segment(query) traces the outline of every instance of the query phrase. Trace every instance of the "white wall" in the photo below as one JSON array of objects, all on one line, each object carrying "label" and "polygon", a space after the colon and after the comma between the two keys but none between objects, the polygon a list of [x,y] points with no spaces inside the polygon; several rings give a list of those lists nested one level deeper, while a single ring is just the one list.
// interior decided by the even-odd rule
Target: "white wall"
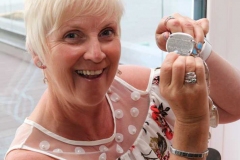
[{"label": "white wall", "polygon": [[[212,45],[214,50],[236,67],[240,69],[240,36],[240,0],[208,0],[207,18],[210,20],[210,29],[208,37],[209,40]],[[219,126],[215,129],[212,129],[212,137],[210,141],[210,146],[219,150],[222,156],[222,160],[240,160],[240,121],[238,121],[233,123]],[[240,103],[239,105],[239,113],[240,111]]]},{"label": "white wall", "polygon": [[207,16],[210,21],[210,28],[209,37],[208,37],[215,51],[216,51],[221,55],[228,60],[234,65],[240,69],[240,55],[239,51],[240,37],[240,1],[238,0],[208,0],[208,8],[207,12],[208,12]]}]

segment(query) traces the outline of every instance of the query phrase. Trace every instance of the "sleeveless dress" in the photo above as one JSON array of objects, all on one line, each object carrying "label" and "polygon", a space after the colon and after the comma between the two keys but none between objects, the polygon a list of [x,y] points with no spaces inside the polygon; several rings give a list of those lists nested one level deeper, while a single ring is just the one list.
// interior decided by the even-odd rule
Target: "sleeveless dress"
[{"label": "sleeveless dress", "polygon": [[145,91],[137,89],[116,76],[106,96],[112,111],[112,118],[114,122],[114,131],[111,137],[104,139],[93,141],[77,141],[64,138],[46,129],[42,126],[26,118],[23,124],[18,128],[14,139],[7,153],[16,149],[22,149],[40,153],[54,158],[60,160],[168,160],[170,155],[169,148],[173,135],[173,126],[175,117],[169,105],[160,95],[158,86],[160,70],[158,69],[151,69],[151,72],[147,89]]}]

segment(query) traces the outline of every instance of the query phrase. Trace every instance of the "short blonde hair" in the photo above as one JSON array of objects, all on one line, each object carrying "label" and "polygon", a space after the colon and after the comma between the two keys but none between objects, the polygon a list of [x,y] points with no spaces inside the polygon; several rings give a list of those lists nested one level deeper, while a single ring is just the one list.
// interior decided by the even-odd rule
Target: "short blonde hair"
[{"label": "short blonde hair", "polygon": [[29,52],[33,54],[37,54],[42,61],[44,57],[44,54],[49,53],[49,49],[47,43],[47,38],[52,32],[56,30],[66,21],[77,16],[99,16],[103,15],[107,18],[114,16],[116,16],[119,26],[121,18],[124,11],[123,6],[121,0],[25,0],[25,16],[24,16],[26,31],[26,48]]}]

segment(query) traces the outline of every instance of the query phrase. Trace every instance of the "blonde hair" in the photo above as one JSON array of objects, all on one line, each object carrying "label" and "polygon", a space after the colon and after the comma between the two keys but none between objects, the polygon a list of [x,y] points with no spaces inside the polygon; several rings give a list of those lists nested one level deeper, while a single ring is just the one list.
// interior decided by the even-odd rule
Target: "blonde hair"
[{"label": "blonde hair", "polygon": [[124,11],[123,6],[121,0],[25,0],[25,13],[24,20],[25,18],[26,36],[26,48],[30,53],[38,55],[42,61],[44,57],[44,54],[49,53],[49,49],[47,43],[47,38],[52,32],[56,30],[66,21],[77,16],[99,16],[103,15],[107,17],[104,18],[109,18],[115,15],[120,26],[120,20]]}]

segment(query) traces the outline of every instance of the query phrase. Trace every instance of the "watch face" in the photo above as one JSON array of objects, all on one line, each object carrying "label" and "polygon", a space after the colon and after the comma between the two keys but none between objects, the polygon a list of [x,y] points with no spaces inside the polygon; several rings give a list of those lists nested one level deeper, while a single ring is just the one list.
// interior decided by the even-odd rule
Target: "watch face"
[{"label": "watch face", "polygon": [[184,56],[190,56],[194,48],[194,40],[192,36],[188,34],[182,33],[174,33],[170,35],[167,41],[166,46],[167,52],[176,52],[177,50],[177,53]]}]

